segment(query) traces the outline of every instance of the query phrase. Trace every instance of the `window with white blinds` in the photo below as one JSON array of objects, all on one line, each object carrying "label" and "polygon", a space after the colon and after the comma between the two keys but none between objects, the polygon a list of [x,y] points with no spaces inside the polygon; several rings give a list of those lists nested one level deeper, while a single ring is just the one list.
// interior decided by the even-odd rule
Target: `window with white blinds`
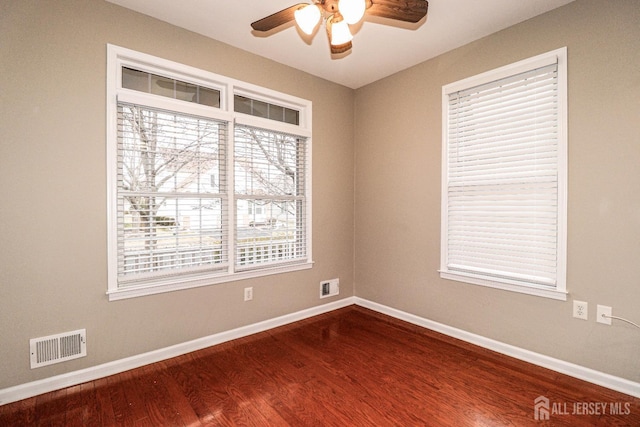
[{"label": "window with white blinds", "polygon": [[257,266],[290,262],[306,258],[307,249],[306,226],[306,140],[296,136],[248,126],[236,126],[234,155],[236,214],[237,225],[235,262],[237,269],[251,269]]},{"label": "window with white blinds", "polygon": [[120,102],[118,106],[117,124],[118,128],[117,220],[119,253],[118,262],[119,284],[147,282],[157,277],[198,273],[226,267],[228,260],[227,246],[228,232],[226,209],[226,146],[227,124],[219,121]]},{"label": "window with white blinds", "polygon": [[[127,298],[311,268],[311,102],[120,47],[108,45],[107,52],[108,291],[110,300]],[[250,94],[264,103],[273,114],[266,115],[248,114],[234,104],[238,94]]]},{"label": "window with white blinds", "polygon": [[562,49],[443,87],[443,197],[441,275],[445,278],[566,300],[565,270],[566,236],[566,173],[567,169],[566,110],[566,50]]}]

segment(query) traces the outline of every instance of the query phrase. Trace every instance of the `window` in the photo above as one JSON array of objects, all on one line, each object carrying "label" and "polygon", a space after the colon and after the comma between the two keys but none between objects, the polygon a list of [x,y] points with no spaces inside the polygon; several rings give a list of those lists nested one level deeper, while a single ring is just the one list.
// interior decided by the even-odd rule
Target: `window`
[{"label": "window", "polygon": [[[305,225],[306,209],[305,196],[306,145],[298,137],[247,126],[236,126],[235,131],[234,163],[235,167],[235,192],[237,211],[236,257],[235,261],[237,269],[251,269],[258,265],[285,260],[297,260],[306,254],[306,231]],[[241,215],[248,210],[253,215]]]},{"label": "window", "polygon": [[443,168],[441,277],[454,280],[558,299],[566,300],[566,202],[567,148],[566,47],[443,87]]},{"label": "window", "polygon": [[119,281],[121,286],[171,274],[180,271],[209,271],[224,267],[229,259],[224,243],[228,238],[225,209],[227,202],[225,189],[211,183],[210,176],[219,175],[224,183],[225,171],[226,123],[182,114],[178,114],[118,101],[117,224]]},{"label": "window", "polygon": [[220,108],[220,90],[209,88],[170,78],[165,77],[142,71],[125,67],[122,67],[122,87],[148,93],[153,93],[158,95],[187,101]]},{"label": "window", "polygon": [[[308,268],[312,266],[310,204],[311,102],[129,50],[108,45],[107,113],[109,268],[109,298],[113,300]],[[260,115],[245,106],[263,105],[267,114]],[[238,99],[243,106],[233,106]]]},{"label": "window", "polygon": [[277,105],[272,104],[252,98],[239,95],[234,95],[234,111],[260,117],[267,117],[270,119],[297,125],[299,124],[299,112],[296,110]]}]

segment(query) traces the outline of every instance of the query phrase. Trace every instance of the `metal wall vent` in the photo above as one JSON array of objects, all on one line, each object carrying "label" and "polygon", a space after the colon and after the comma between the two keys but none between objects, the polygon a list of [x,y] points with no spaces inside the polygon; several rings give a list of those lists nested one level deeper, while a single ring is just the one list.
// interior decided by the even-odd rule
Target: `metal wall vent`
[{"label": "metal wall vent", "polygon": [[340,294],[339,293],[339,278],[320,282],[320,298],[324,298]]},{"label": "metal wall vent", "polygon": [[42,337],[38,338],[30,339],[30,357],[31,369],[62,362],[86,356],[86,329],[80,330]]}]

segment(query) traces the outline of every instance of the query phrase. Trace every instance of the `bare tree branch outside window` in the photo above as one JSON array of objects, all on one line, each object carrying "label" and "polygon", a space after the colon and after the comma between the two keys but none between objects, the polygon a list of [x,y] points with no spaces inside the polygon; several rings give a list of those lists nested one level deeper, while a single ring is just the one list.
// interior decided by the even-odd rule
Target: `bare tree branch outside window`
[{"label": "bare tree branch outside window", "polygon": [[124,206],[120,232],[125,248],[125,254],[136,254],[136,259],[128,264],[130,271],[149,272],[178,266],[186,263],[193,267],[222,261],[222,190],[219,185],[224,177],[224,144],[220,140],[226,133],[224,126],[214,121],[132,105],[119,105],[119,161],[120,199]]},{"label": "bare tree branch outside window", "polygon": [[[212,120],[127,104],[119,104],[119,170],[119,202],[122,206],[118,234],[125,253],[121,260],[121,275],[157,274],[165,271],[169,274],[178,269],[208,269],[226,265],[228,241],[226,170],[226,124]],[[238,267],[303,258],[306,254],[305,219],[305,144],[298,137],[249,127],[237,126],[235,131],[234,174],[236,200],[235,261]]]},{"label": "bare tree branch outside window", "polygon": [[[306,253],[303,220],[305,216],[304,208],[305,144],[299,137],[245,126],[236,126],[235,133],[234,163],[235,167],[235,189],[237,200],[237,211],[238,235],[236,253],[236,262],[240,265],[299,258]],[[253,252],[258,252],[260,256],[252,257]],[[255,248],[263,247],[262,253]],[[250,214],[243,214],[246,208]]]}]

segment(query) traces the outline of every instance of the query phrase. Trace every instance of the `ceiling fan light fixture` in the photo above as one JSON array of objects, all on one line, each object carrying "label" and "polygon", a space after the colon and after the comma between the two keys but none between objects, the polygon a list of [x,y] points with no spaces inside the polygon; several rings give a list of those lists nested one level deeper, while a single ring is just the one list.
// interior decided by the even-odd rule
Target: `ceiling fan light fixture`
[{"label": "ceiling fan light fixture", "polygon": [[353,37],[349,29],[348,23],[339,15],[333,15],[327,19],[328,27],[330,39],[330,44],[334,46],[339,46],[344,45],[350,42],[353,38]]},{"label": "ceiling fan light fixture", "polygon": [[304,6],[294,12],[295,20],[298,26],[302,31],[308,35],[311,35],[321,19],[321,11],[316,4]]},{"label": "ceiling fan light fixture", "polygon": [[307,3],[298,3],[251,23],[251,27],[255,32],[266,33],[285,24],[295,21],[299,30],[312,37],[320,22],[324,22],[330,43],[331,55],[342,54],[351,50],[353,37],[349,26],[361,23],[365,15],[405,22],[412,24],[418,24],[427,15],[428,7],[428,0],[307,0]]},{"label": "ceiling fan light fixture", "polygon": [[338,8],[340,13],[343,17],[346,22],[351,25],[355,24],[361,20],[364,16],[366,8],[366,0],[339,0],[338,4]]}]

